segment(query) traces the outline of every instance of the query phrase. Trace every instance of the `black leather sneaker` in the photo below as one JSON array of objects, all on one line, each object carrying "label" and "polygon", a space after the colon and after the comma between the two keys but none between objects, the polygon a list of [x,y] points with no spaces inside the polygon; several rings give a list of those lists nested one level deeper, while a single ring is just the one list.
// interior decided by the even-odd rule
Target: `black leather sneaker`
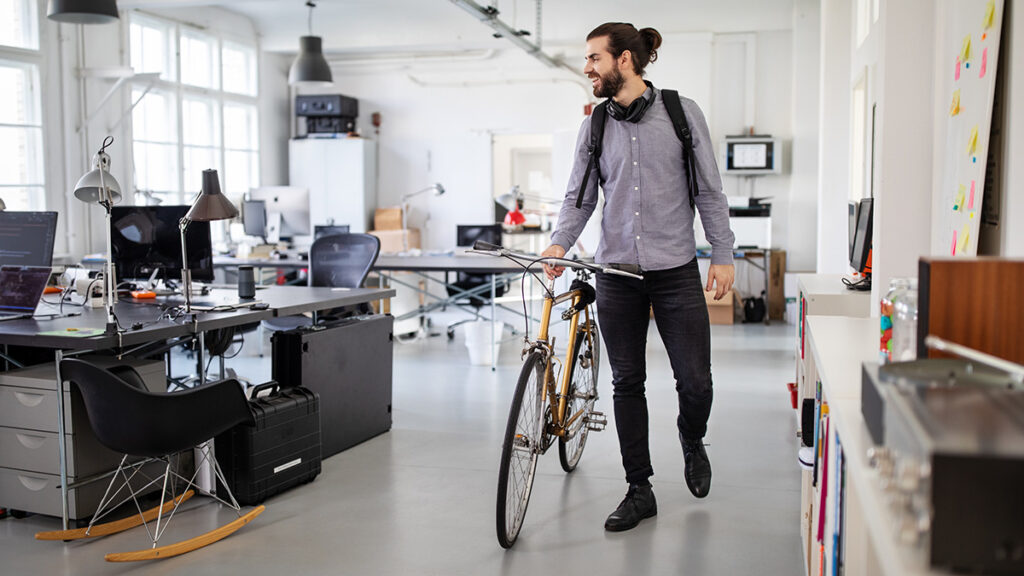
[{"label": "black leather sneaker", "polygon": [[631,485],[625,497],[614,512],[608,517],[605,523],[605,529],[609,531],[624,531],[634,528],[644,519],[657,515],[657,506],[651,485],[641,486]]},{"label": "black leather sneaker", "polygon": [[692,494],[698,498],[703,498],[707,496],[710,490],[712,472],[709,460],[702,439],[690,440],[681,438],[684,456],[685,466],[684,476],[686,483]]}]

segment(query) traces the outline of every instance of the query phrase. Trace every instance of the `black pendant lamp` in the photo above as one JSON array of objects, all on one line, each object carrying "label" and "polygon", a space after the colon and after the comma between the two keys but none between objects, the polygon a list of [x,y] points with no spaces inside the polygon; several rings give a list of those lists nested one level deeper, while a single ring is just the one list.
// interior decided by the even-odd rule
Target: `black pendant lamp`
[{"label": "black pendant lamp", "polygon": [[312,13],[315,3],[307,0],[306,5],[310,8],[309,17],[309,35],[300,37],[300,49],[298,55],[292,64],[289,73],[289,85],[301,84],[306,85],[329,85],[333,83],[333,77],[329,66],[323,54],[322,45],[322,37],[312,36]]},{"label": "black pendant lamp", "polygon": [[48,11],[47,15],[49,19],[59,22],[74,24],[104,24],[116,22],[119,18],[116,0],[49,0]]}]

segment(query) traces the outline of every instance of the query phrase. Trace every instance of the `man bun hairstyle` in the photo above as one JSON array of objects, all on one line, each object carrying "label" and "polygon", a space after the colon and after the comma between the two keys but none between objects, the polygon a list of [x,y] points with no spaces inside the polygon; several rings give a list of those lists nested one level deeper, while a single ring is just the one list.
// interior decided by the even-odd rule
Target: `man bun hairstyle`
[{"label": "man bun hairstyle", "polygon": [[608,37],[608,50],[616,60],[626,49],[631,53],[634,72],[640,76],[644,76],[644,70],[648,64],[657,60],[657,49],[661,46],[662,37],[658,31],[650,27],[637,30],[631,23],[609,23],[600,25],[588,34],[587,41],[599,37]]}]

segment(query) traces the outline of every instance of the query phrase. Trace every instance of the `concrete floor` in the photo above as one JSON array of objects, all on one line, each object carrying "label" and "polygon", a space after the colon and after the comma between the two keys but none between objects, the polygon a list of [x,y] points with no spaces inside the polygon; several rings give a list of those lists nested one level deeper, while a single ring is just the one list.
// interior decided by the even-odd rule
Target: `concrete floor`
[{"label": "concrete floor", "polygon": [[[40,516],[0,520],[0,574],[243,574],[460,575],[507,574],[796,575],[802,573],[798,529],[799,473],[796,461],[796,423],[784,385],[793,378],[794,352],[792,325],[713,326],[715,400],[707,442],[714,473],[711,495],[702,501],[691,497],[682,478],[683,463],[675,431],[675,403],[667,357],[652,324],[649,348],[649,396],[655,488],[660,515],[625,533],[605,533],[602,523],[625,492],[613,422],[608,366],[602,366],[598,407],[609,415],[609,430],[591,435],[579,468],[570,476],[562,472],[554,449],[542,458],[524,527],[513,550],[501,550],[495,538],[495,496],[500,444],[519,364],[518,343],[504,345],[498,370],[469,365],[461,330],[453,343],[440,336],[395,346],[394,429],[323,462],[323,473],[314,482],[266,501],[267,510],[250,525],[213,546],[167,560],[131,565],[105,564],[103,554],[147,547],[143,528],[94,541],[67,543],[34,541],[35,531],[59,529],[59,520]],[[235,513],[198,497],[176,516],[165,542],[184,540],[230,521]],[[269,376],[269,361],[245,352],[229,364],[258,382]]]}]

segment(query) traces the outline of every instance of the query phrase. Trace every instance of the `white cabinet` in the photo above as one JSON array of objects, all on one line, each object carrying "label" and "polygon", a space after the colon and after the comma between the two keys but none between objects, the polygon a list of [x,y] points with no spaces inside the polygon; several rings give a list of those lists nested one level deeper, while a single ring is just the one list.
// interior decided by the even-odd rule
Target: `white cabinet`
[{"label": "white cabinet", "polygon": [[376,143],[370,140],[359,138],[307,138],[291,140],[289,144],[289,185],[308,188],[310,196],[310,229],[317,225],[348,225],[352,233],[362,233],[370,230],[373,214],[377,204],[376,177]]}]

